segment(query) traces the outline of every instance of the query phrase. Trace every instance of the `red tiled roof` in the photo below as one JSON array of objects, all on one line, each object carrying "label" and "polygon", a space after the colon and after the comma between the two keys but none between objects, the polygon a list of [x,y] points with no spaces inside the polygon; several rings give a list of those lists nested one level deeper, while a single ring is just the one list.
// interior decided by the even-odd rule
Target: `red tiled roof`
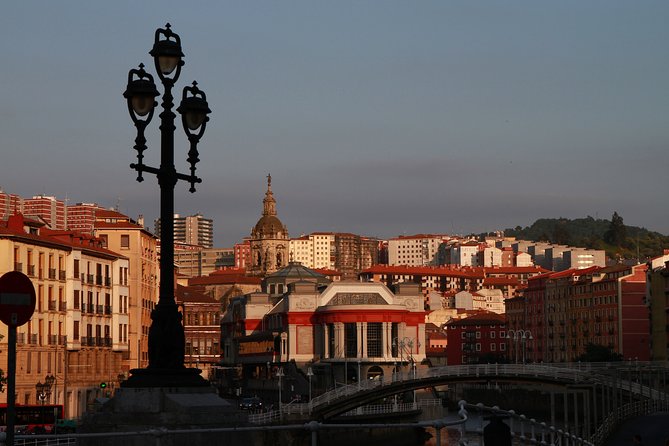
[{"label": "red tiled roof", "polygon": [[218,303],[218,301],[211,296],[207,294],[202,293],[192,287],[186,287],[178,284],[175,293],[176,300],[179,302],[202,303]]},{"label": "red tiled roof", "polygon": [[476,325],[495,325],[502,324],[506,323],[506,316],[490,312],[481,312],[472,315],[461,319],[452,320],[446,323],[446,325],[453,326]]}]

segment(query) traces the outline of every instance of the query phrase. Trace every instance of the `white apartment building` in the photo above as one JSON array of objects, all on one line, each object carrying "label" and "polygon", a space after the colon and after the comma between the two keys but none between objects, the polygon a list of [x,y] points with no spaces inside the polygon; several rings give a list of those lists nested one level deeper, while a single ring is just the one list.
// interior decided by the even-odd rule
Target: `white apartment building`
[{"label": "white apartment building", "polygon": [[290,259],[300,263],[307,268],[318,269],[324,268],[334,270],[336,257],[335,254],[335,233],[316,232],[309,235],[304,235],[299,238],[290,240],[289,247]]},{"label": "white apartment building", "polygon": [[531,255],[525,252],[517,252],[515,262],[516,260],[516,265],[514,266],[521,267],[529,267],[534,265]]},{"label": "white apartment building", "polygon": [[502,250],[498,248],[493,246],[494,247],[487,246],[483,251],[483,266],[487,267],[502,266]]},{"label": "white apartment building", "polygon": [[599,266],[603,267],[606,266],[605,250],[593,250],[582,248],[572,248],[562,253],[562,268],[563,270],[574,268],[580,269],[587,268],[594,266]]},{"label": "white apartment building", "polygon": [[388,265],[420,266],[437,265],[439,246],[450,237],[446,235],[430,235],[421,234],[410,236],[402,236],[388,240]]},{"label": "white apartment building", "polygon": [[[479,266],[478,263],[479,242],[473,241],[452,245],[450,249],[450,263],[453,264],[463,266]],[[501,249],[500,251],[500,257],[501,255]]]},{"label": "white apartment building", "polygon": [[484,310],[500,314],[504,314],[505,312],[504,297],[502,291],[498,289],[480,289],[475,292],[461,291],[455,295],[455,308],[465,310]]}]

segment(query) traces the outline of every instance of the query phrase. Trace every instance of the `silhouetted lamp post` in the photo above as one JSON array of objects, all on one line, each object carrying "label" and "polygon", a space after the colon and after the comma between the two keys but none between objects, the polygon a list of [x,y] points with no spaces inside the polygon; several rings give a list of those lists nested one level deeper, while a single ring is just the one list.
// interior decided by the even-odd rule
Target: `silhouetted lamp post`
[{"label": "silhouetted lamp post", "polygon": [[178,79],[184,64],[179,36],[171,31],[169,22],[164,29],[156,29],[154,45],[150,53],[153,57],[156,71],[164,89],[162,104],[163,111],[160,115],[161,147],[161,159],[159,169],[145,165],[143,152],[147,149],[144,133],[153,116],[157,103],[155,99],[159,94],[151,74],[146,72],[143,65],[129,71],[127,88],[123,95],[126,99],[130,116],[137,130],[134,148],[137,152],[137,162],[129,166],[138,172],[137,181],[143,181],[143,173],[147,172],[156,175],[160,189],[161,248],[160,259],[160,284],[159,301],[151,314],[152,322],[149,332],[149,368],[131,370],[131,377],[122,383],[122,387],[143,387],[208,385],[197,369],[189,369],[184,366],[185,342],[182,315],[178,310],[174,295],[174,188],[179,179],[190,183],[190,192],[195,192],[195,184],[202,181],[195,174],[198,157],[197,145],[205,130],[210,111],[204,94],[195,83],[183,89],[182,100],[177,110],[181,115],[182,124],[190,144],[187,160],[190,164],[190,174],[177,173],[174,163],[174,144],[175,118],[172,89]]}]

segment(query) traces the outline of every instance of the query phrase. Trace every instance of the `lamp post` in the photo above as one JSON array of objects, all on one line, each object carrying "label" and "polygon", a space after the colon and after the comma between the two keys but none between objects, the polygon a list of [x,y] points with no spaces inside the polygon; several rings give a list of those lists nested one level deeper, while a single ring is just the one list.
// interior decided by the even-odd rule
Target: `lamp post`
[{"label": "lamp post", "polygon": [[40,403],[42,405],[46,404],[46,402],[49,402],[52,387],[56,380],[55,376],[49,373],[45,378],[43,384],[40,380],[35,386],[36,390],[36,398]]},{"label": "lamp post", "polygon": [[522,350],[523,348],[522,357],[522,363],[525,364],[526,360],[526,352],[525,352],[527,340],[534,340],[530,330],[524,330],[521,329],[517,330],[507,330],[507,337],[513,339],[514,343],[514,355],[515,359],[514,363],[518,363],[518,347],[519,341],[522,345]]},{"label": "lamp post", "polygon": [[37,399],[41,405],[45,404],[46,395],[45,397],[45,383],[44,385],[41,381],[37,381],[39,382],[35,385],[36,389],[36,393]]},{"label": "lamp post", "polygon": [[283,368],[284,367],[279,367],[277,371],[276,375],[278,378],[278,391],[279,399],[278,398],[279,415],[280,419],[282,419],[282,379],[285,375]]},{"label": "lamp post", "polygon": [[159,301],[151,314],[152,322],[149,332],[149,368],[131,370],[132,376],[122,384],[126,387],[199,386],[209,385],[197,369],[186,368],[184,364],[185,337],[182,322],[182,315],[178,310],[174,296],[174,188],[179,179],[190,183],[190,192],[195,192],[195,184],[202,181],[195,175],[196,165],[199,161],[197,145],[205,130],[210,111],[204,94],[195,83],[183,89],[181,102],[177,110],[181,115],[183,127],[190,144],[187,160],[190,164],[190,174],[177,173],[174,163],[174,144],[175,118],[172,89],[178,79],[184,64],[179,35],[172,32],[169,22],[165,27],[156,30],[153,49],[149,52],[154,59],[155,69],[164,88],[161,104],[164,112],[160,113],[161,149],[160,168],[145,165],[143,152],[147,149],[144,133],[153,116],[157,103],[155,99],[159,94],[151,75],[144,70],[144,64],[129,71],[127,88],[123,95],[127,100],[128,111],[137,131],[134,148],[137,152],[137,162],[129,166],[138,173],[137,181],[142,182],[144,172],[156,175],[160,189],[161,244]]},{"label": "lamp post", "polygon": [[312,396],[312,378],[314,375],[312,367],[308,367],[306,375],[307,375],[309,382],[309,413],[311,413],[312,407],[312,402],[311,404]]}]

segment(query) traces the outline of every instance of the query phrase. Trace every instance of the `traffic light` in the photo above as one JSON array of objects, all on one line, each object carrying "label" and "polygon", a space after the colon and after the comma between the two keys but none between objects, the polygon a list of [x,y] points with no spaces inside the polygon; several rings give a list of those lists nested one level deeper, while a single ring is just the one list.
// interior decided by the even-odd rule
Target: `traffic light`
[{"label": "traffic light", "polygon": [[107,383],[105,382],[101,382],[99,386],[101,390],[102,388],[103,390],[107,388]]}]

